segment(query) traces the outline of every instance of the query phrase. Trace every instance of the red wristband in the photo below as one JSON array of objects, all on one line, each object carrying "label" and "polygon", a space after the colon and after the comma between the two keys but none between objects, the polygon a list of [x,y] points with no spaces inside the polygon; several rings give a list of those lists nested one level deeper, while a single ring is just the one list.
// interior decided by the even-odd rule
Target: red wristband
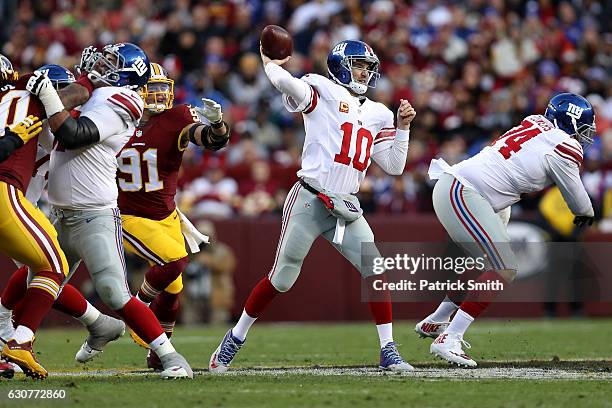
[{"label": "red wristband", "polygon": [[86,88],[89,94],[90,97],[94,89],[94,85],[90,79],[88,77],[86,73],[82,73],[76,81],[76,83]]}]

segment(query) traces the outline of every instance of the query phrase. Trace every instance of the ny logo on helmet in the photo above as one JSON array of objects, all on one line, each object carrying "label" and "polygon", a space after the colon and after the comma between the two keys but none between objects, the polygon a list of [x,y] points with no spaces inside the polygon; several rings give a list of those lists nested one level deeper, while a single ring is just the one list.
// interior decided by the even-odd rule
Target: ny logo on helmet
[{"label": "ny logo on helmet", "polygon": [[147,65],[143,59],[139,57],[139,58],[134,61],[133,66],[135,70],[136,73],[140,76],[144,75],[146,73],[147,69]]},{"label": "ny logo on helmet", "polygon": [[342,43],[337,44],[332,51],[333,54],[340,55],[344,57],[347,44],[346,42],[342,42]]},{"label": "ny logo on helmet", "polygon": [[578,106],[571,103],[570,102],[566,113],[566,114],[571,117],[577,120],[580,119],[581,116],[584,110],[584,109]]}]

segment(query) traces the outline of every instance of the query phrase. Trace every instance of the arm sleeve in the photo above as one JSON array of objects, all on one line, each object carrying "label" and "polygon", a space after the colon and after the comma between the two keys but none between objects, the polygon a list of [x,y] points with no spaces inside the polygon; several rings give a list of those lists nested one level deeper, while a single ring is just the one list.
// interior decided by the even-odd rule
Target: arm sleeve
[{"label": "arm sleeve", "polygon": [[86,112],[82,113],[79,119],[86,118],[93,123],[98,130],[99,134],[99,141],[103,141],[109,137],[125,131],[128,129],[128,124],[129,119],[127,117],[122,117],[118,112],[107,105],[100,105],[93,109]]},{"label": "arm sleeve", "polygon": [[0,163],[5,161],[12,153],[14,151],[23,146],[23,142],[20,138],[9,131],[7,131],[4,136],[0,138]]},{"label": "arm sleeve", "polygon": [[287,107],[296,112],[304,111],[311,105],[314,89],[307,83],[301,79],[296,78],[280,66],[271,62],[264,67],[264,69],[266,74],[275,88],[282,92]]},{"label": "arm sleeve", "polygon": [[549,170],[549,174],[561,192],[564,199],[573,214],[579,216],[585,216],[594,217],[594,211],[590,199],[580,178],[578,165],[574,162],[555,154],[546,154],[545,160]]},{"label": "arm sleeve", "polygon": [[375,137],[373,143],[373,151],[372,158],[387,174],[394,175],[400,175],[402,174],[406,164],[409,142],[409,130],[394,129],[393,114],[388,110],[388,117],[382,129]]}]

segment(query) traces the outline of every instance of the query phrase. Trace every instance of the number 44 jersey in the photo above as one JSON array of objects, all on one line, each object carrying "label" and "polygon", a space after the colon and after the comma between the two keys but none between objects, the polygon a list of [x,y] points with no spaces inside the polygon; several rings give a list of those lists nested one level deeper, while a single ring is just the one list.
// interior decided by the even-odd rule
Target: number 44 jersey
[{"label": "number 44 jersey", "polygon": [[[495,211],[499,211],[520,200],[520,194],[540,191],[554,183],[559,187],[567,204],[575,215],[592,215],[592,206],[580,179],[579,168],[583,159],[583,149],[578,141],[556,127],[542,115],[532,115],[525,118],[520,125],[511,129],[473,157],[453,166],[446,170],[465,184],[473,188],[489,201]],[[429,174],[435,165],[433,161]]]},{"label": "number 44 jersey", "polygon": [[187,105],[181,104],[161,113],[151,116],[147,123],[137,128],[135,133],[118,155],[118,165],[117,182],[119,189],[118,205],[122,214],[136,216],[156,220],[161,220],[167,217],[176,207],[174,199],[176,192],[178,174],[182,161],[183,154],[189,143],[187,132],[182,132],[185,127],[191,124],[200,122],[197,112]]}]

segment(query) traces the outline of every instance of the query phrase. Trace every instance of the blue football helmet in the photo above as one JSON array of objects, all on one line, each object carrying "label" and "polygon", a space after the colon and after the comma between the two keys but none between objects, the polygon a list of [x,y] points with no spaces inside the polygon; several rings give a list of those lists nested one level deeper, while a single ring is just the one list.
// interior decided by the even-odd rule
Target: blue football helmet
[{"label": "blue football helmet", "polygon": [[[335,45],[331,52],[328,54],[327,63],[329,75],[337,83],[349,89],[355,93],[361,95],[365,93],[369,87],[375,88],[377,79],[381,76],[378,72],[380,64],[380,60],[369,45],[361,41],[353,40],[345,40]],[[366,82],[361,82],[354,79],[352,70],[354,61],[366,61],[369,65],[367,70],[368,77]]]},{"label": "blue football helmet", "polygon": [[13,83],[17,81],[19,77],[18,72],[14,70],[12,64],[8,58],[0,53],[0,85],[4,85],[6,83]]},{"label": "blue football helmet", "polygon": [[47,64],[38,68],[36,71],[44,72],[49,78],[53,84],[56,89],[59,90],[74,82],[75,82],[75,76],[67,69],[59,65],[53,64]]},{"label": "blue football helmet", "polygon": [[150,75],[150,63],[146,54],[142,49],[135,45],[130,43],[119,43],[105,46],[100,53],[100,51],[94,53],[92,57],[88,60],[85,70],[89,72],[89,77],[94,83],[99,82],[112,86],[125,87],[136,90],[145,85],[149,79]]},{"label": "blue football helmet", "polygon": [[591,104],[583,97],[579,95],[571,93],[562,93],[553,97],[549,102],[546,110],[544,116],[557,127],[576,139],[584,146],[593,144],[593,138],[596,132],[595,117],[595,113]]}]

